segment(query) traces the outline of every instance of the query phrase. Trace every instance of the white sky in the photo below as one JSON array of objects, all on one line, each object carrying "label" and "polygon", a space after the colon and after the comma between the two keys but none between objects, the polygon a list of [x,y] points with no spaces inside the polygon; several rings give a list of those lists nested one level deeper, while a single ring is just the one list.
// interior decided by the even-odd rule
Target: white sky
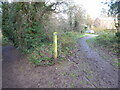
[{"label": "white sky", "polygon": [[86,10],[88,14],[90,14],[93,19],[99,16],[103,7],[106,8],[108,8],[100,2],[105,1],[107,0],[73,0],[75,3],[79,5],[82,4],[83,6]]}]

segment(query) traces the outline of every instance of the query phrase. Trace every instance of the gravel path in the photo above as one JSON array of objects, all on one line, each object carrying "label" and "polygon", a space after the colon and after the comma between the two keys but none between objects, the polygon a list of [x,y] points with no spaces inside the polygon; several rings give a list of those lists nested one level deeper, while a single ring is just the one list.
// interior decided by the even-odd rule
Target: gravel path
[{"label": "gravel path", "polygon": [[114,87],[118,87],[118,70],[115,69],[110,63],[111,62],[109,62],[102,57],[101,57],[99,53],[100,53],[98,50],[98,52],[93,49],[90,47],[88,45],[86,41],[87,40],[95,36],[93,35],[87,35],[87,37],[85,37],[81,39],[80,38],[79,44],[80,42],[79,46],[80,44],[80,53],[83,55],[80,55],[84,57],[80,57],[81,59],[79,60],[83,60],[88,63],[89,67],[94,73],[94,78],[93,78],[89,80],[97,83],[93,84],[97,87],[107,87],[111,88]]},{"label": "gravel path", "polygon": [[78,48],[74,50],[74,54],[70,56],[68,60],[62,62],[61,64],[57,64],[53,66],[41,67],[43,66],[35,67],[29,63],[27,59],[18,51],[13,47],[12,46],[8,46],[4,48],[3,49],[3,63],[2,67],[3,73],[3,81],[2,79],[3,88],[52,88],[50,87],[55,88],[117,88],[118,86],[118,71],[107,61],[102,58],[99,54],[99,52],[97,52],[91,48],[90,48],[86,42],[86,40],[92,37],[94,37],[94,35],[87,35],[86,37],[79,39],[79,43],[74,47],[76,47]]}]

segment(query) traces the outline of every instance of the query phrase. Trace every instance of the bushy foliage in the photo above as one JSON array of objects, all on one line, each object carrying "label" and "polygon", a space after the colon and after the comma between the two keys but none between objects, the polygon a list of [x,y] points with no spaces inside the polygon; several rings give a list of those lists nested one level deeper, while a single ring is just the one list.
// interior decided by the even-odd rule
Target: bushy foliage
[{"label": "bushy foliage", "polygon": [[104,44],[111,43],[109,42],[114,42],[116,39],[114,34],[110,33],[103,33],[105,34],[100,34],[96,39],[101,43],[102,42]]},{"label": "bushy foliage", "polygon": [[[3,17],[2,16],[3,20],[2,27],[3,36],[8,38],[4,38],[3,40],[10,40],[14,45],[16,47],[20,50],[27,54],[29,54],[28,57],[29,60],[36,65],[50,65],[54,64],[54,61],[52,55],[53,48],[52,44],[53,34],[54,31],[57,31],[59,35],[58,36],[58,58],[66,57],[71,49],[73,44],[74,44],[76,39],[75,39],[74,35],[78,36],[77,35],[77,32],[76,34],[72,32],[73,33],[64,33],[65,29],[64,31],[65,27],[67,29],[67,26],[66,26],[68,22],[64,21],[67,19],[63,19],[63,20],[57,18],[55,14],[53,17],[53,13],[55,10],[51,7],[55,5],[55,3],[48,5],[47,6],[45,2],[31,2],[33,3],[25,2],[17,2],[10,3],[4,2],[3,5],[2,9]],[[64,23],[62,23],[63,21]],[[65,23],[65,25],[63,24]],[[67,31],[69,30],[65,30]]]},{"label": "bushy foliage", "polygon": [[[49,37],[46,33],[43,22],[42,20],[47,19],[49,16],[51,11],[52,11],[49,6],[50,5],[46,6],[45,2],[34,2],[30,4],[29,2],[17,2],[9,3],[5,2],[7,3],[3,3],[2,9],[3,13],[3,17],[2,30],[4,38],[3,37],[3,42],[5,41],[4,45],[5,44],[7,39],[7,43],[9,39],[13,44],[13,45],[26,54],[30,54],[28,56],[29,60],[33,63],[38,64],[42,63],[42,61],[45,61],[45,63],[48,59],[47,55],[45,53],[52,55],[51,53],[47,52],[48,51],[52,51],[49,47],[53,48],[52,47],[49,43],[53,42],[51,41],[49,41]],[[51,57],[50,57],[48,58],[53,58]]]},{"label": "bushy foliage", "polygon": [[[104,33],[95,38],[94,40],[95,40],[95,43],[100,45],[104,47],[107,47],[109,50],[111,50],[117,54],[119,52],[119,46],[118,46],[118,37],[116,37],[116,35],[114,33]],[[116,52],[117,52],[117,53]]]},{"label": "bushy foliage", "polygon": [[[19,2],[15,3],[16,2],[12,3],[3,3],[3,8],[2,6],[3,12],[3,21],[2,25],[3,35],[7,36],[9,40],[11,40],[13,42],[14,46],[18,47],[22,50],[24,50],[24,51],[35,47],[39,45],[39,43],[47,40],[47,36],[45,34],[44,27],[41,20],[42,20],[44,12],[45,4],[44,2],[34,3],[30,4],[29,2]],[[40,10],[44,9],[43,10],[43,11]],[[45,11],[47,12],[46,9]],[[39,18],[38,16],[39,14]]]}]

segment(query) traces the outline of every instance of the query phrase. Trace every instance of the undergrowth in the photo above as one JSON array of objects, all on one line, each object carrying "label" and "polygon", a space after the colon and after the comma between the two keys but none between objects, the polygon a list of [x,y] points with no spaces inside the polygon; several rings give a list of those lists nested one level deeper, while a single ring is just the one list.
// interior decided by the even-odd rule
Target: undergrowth
[{"label": "undergrowth", "polygon": [[[19,47],[16,48],[20,50],[24,53],[23,54],[27,55],[29,61],[36,66],[45,66],[52,65],[56,62],[55,61],[53,58],[53,41],[51,41],[45,38],[41,39],[43,40],[39,42],[41,43],[39,43],[38,44],[39,38],[37,38],[35,39],[34,37],[33,41],[32,39],[27,39],[31,41],[28,42],[31,42],[30,46],[32,46],[28,49],[27,49],[23,47],[21,45],[20,49]],[[73,51],[75,47],[74,46],[78,38],[80,38],[86,36],[82,34],[77,32],[66,32],[68,33],[63,33],[59,35],[59,32],[57,36],[58,38],[58,57],[56,61],[58,62],[56,63],[60,63],[64,60],[67,60],[67,57],[73,54],[72,51],[72,49]],[[4,35],[2,39],[3,42],[2,43],[3,46],[10,45],[15,45],[13,44],[12,44],[8,38]],[[37,43],[36,41],[37,40],[38,40]],[[21,48],[21,46],[22,47],[22,51]],[[36,40],[34,41],[34,39]]]},{"label": "undergrowth", "polygon": [[87,39],[88,44],[91,42],[93,42],[98,45],[102,47],[110,48],[108,49],[111,50],[115,52],[116,54],[118,47],[118,39],[114,33],[103,33],[99,35],[99,36],[92,38],[88,40]]},{"label": "undergrowth", "polygon": [[116,54],[118,54],[118,37],[113,33],[106,33],[102,34],[97,37],[96,38],[95,40],[96,44],[101,45],[104,49],[104,47],[108,49]]},{"label": "undergrowth", "polygon": [[1,36],[1,44],[0,45],[4,46],[9,45],[13,45],[11,41],[5,36]]},{"label": "undergrowth", "polygon": [[[41,44],[32,51],[32,54],[31,51],[29,51],[30,53],[29,57],[28,57],[31,63],[33,63],[38,66],[39,65],[45,66],[50,65],[51,65],[55,64],[55,60],[53,58],[53,43],[51,42],[44,43],[44,42]],[[74,48],[74,44],[76,43],[77,39],[86,36],[84,35],[79,34],[81,33],[71,32],[67,32],[69,33],[64,33],[57,36],[58,38],[58,54],[57,63],[61,63],[63,60],[67,60],[67,56],[72,55],[72,52],[71,52]]]}]

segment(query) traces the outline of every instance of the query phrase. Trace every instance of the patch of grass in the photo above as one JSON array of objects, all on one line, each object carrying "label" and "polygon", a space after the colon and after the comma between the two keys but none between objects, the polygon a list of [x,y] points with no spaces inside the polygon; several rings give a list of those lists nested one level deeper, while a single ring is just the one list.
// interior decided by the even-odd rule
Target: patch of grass
[{"label": "patch of grass", "polygon": [[110,58],[107,56],[102,56],[103,58],[107,60],[108,59]]},{"label": "patch of grass", "polygon": [[93,47],[92,44],[93,43],[96,45],[100,46],[102,48],[108,49],[108,50],[113,52],[117,54],[116,52],[118,52],[118,44],[117,40],[118,42],[116,35],[113,33],[103,33],[98,36],[93,38],[92,38],[88,40],[87,41],[88,45],[91,47]]},{"label": "patch of grass", "polygon": [[74,83],[70,83],[70,85],[73,89],[74,87]]},{"label": "patch of grass", "polygon": [[52,82],[48,82],[49,87],[50,86],[54,86],[54,83]]},{"label": "patch of grass", "polygon": [[114,64],[113,62],[113,64],[116,68],[120,68],[120,64],[119,59],[113,59]]},{"label": "patch of grass", "polygon": [[85,76],[89,79],[92,79],[93,77],[93,76],[89,74],[90,75]]},{"label": "patch of grass", "polygon": [[93,45],[90,43],[95,43],[96,41],[96,37],[93,37],[93,38],[86,40],[86,41],[91,48],[93,48]]},{"label": "patch of grass", "polygon": [[73,32],[66,32],[68,33],[64,33],[60,35],[58,35],[58,58],[61,60],[67,60],[67,58],[66,57],[71,55],[74,53],[70,52],[75,49],[74,45],[75,45],[79,37],[80,38],[81,38],[85,36],[85,35],[79,33]]},{"label": "patch of grass", "polygon": [[67,76],[67,73],[66,72],[62,72],[61,75],[66,76]]},{"label": "patch of grass", "polygon": [[77,78],[77,74],[75,73],[70,73],[70,77],[71,77],[75,79]]},{"label": "patch of grass", "polygon": [[78,84],[81,84],[82,86],[83,82],[82,80],[78,82],[80,83]]},{"label": "patch of grass", "polygon": [[117,46],[117,39],[114,33],[103,33],[99,35],[99,36],[91,38],[92,39],[87,40],[88,44],[92,43],[91,42],[101,46],[103,47],[114,48]]},{"label": "patch of grass", "polygon": [[84,71],[88,74],[93,74],[93,71],[87,69],[85,70]]},{"label": "patch of grass", "polygon": [[85,34],[81,35],[78,34],[76,37],[77,38],[81,38],[87,36]]}]

